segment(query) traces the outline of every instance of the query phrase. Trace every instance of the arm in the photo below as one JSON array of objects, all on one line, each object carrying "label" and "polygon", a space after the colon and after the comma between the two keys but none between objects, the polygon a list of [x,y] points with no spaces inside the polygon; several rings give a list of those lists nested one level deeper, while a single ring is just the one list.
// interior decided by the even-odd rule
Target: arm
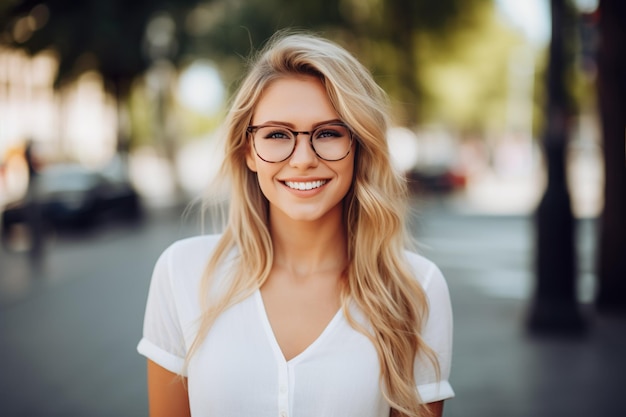
[{"label": "arm", "polygon": [[443,400],[430,403],[426,405],[431,417],[442,417],[443,411],[443,407],[444,401]]},{"label": "arm", "polygon": [[186,384],[186,378],[184,379],[178,375],[169,371],[149,359],[147,362],[147,379],[148,391],[149,417],[168,417],[173,416],[190,417],[189,399]]},{"label": "arm", "polygon": [[[439,401],[433,402],[425,404],[428,411],[428,417],[442,417],[443,409],[443,405],[444,401],[443,400]],[[389,417],[397,417],[401,415],[398,412],[392,408],[389,413]]]}]

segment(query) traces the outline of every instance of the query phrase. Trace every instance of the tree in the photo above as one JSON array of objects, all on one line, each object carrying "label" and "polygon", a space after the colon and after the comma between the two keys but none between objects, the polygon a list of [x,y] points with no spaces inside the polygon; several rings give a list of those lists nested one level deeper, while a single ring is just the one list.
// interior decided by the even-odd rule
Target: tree
[{"label": "tree", "polygon": [[574,240],[574,223],[569,194],[566,181],[565,158],[566,145],[569,139],[569,122],[571,118],[571,98],[566,85],[568,70],[571,66],[572,56],[571,45],[573,20],[572,11],[565,0],[551,0],[551,12],[552,30],[549,51],[549,64],[547,76],[547,84],[546,125],[544,129],[543,140],[547,170],[548,184],[535,216],[537,238],[536,259],[536,288],[528,322],[529,329],[535,333],[580,333],[585,327],[577,305],[576,288],[576,260]]},{"label": "tree", "polygon": [[417,37],[424,32],[438,37],[441,42],[454,34],[456,28],[473,24],[472,18],[474,9],[490,0],[440,0],[436,2],[425,0],[390,0],[386,1],[364,0],[322,0],[315,2],[295,2],[288,0],[249,0],[245,2],[231,2],[227,0],[216,0],[209,3],[201,3],[189,19],[192,28],[189,42],[183,42],[189,55],[207,55],[220,62],[228,79],[227,83],[234,83],[241,73],[241,67],[232,61],[257,49],[277,30],[285,28],[302,28],[315,31],[338,41],[355,53],[365,62],[384,89],[399,103],[394,112],[399,122],[414,127],[420,120],[419,102],[422,97],[419,74],[420,68],[417,64]]},{"label": "tree", "polygon": [[[87,70],[96,70],[102,75],[106,90],[116,97],[118,105],[123,105],[128,97],[133,80],[147,69],[151,63],[151,57],[146,46],[146,27],[158,11],[166,11],[176,18],[183,15],[185,10],[195,4],[197,0],[105,0],[13,0],[0,8],[0,38],[12,47],[20,48],[32,54],[48,49],[54,50],[58,56],[59,66],[55,85],[60,86],[75,79]],[[124,149],[128,143],[128,132],[123,129],[120,133],[119,143]]]},{"label": "tree", "polygon": [[598,261],[598,278],[599,289],[596,300],[596,308],[602,312],[626,312],[626,165],[625,161],[626,105],[626,56],[623,51],[626,40],[626,2],[618,0],[601,0],[599,4],[600,19],[599,24],[600,41],[598,55],[598,92],[601,123],[604,147],[605,172],[604,207],[600,222],[599,256]]},{"label": "tree", "polygon": [[[175,21],[175,43],[170,58],[179,63],[187,57],[204,56],[218,60],[230,85],[242,72],[241,58],[256,49],[277,30],[283,28],[307,28],[340,41],[365,61],[384,88],[394,97],[397,104],[394,112],[399,122],[412,126],[420,121],[419,103],[422,97],[417,56],[417,37],[425,33],[437,38],[437,42],[443,42],[455,33],[455,28],[476,24],[472,20],[473,10],[491,0],[440,0],[436,2],[425,0],[322,0],[315,2],[295,2],[288,0],[249,0],[242,2],[218,0],[6,0],[0,8],[0,30],[5,29],[3,38],[14,46],[34,53],[51,47],[57,51],[60,63],[58,82],[70,81],[86,70],[95,69],[101,73],[107,88],[122,103],[126,100],[133,80],[147,69],[151,62],[146,50],[146,29],[154,15],[163,10]],[[21,31],[20,37],[11,36]]]}]

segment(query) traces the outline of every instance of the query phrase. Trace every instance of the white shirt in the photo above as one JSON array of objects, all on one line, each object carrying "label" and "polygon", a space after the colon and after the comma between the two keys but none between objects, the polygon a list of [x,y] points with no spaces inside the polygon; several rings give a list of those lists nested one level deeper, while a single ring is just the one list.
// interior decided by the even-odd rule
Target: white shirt
[{"label": "white shirt", "polygon": [[[341,310],[337,312],[320,336],[299,355],[286,361],[274,336],[259,291],[225,311],[218,317],[205,340],[193,356],[187,371],[183,369],[184,357],[194,338],[200,313],[198,285],[207,262],[219,238],[215,235],[189,238],[177,242],[164,251],[155,266],[149,291],[142,338],[137,348],[140,353],[171,372],[182,373],[188,377],[189,399],[192,416],[247,417],[389,417],[389,407],[380,390],[378,353],[369,339],[349,325]],[[429,362],[415,361],[416,384],[423,402],[431,402],[453,397],[454,393],[448,381],[452,350],[452,313],[447,285],[440,271],[432,262],[414,253],[406,252],[410,264],[428,296],[430,313],[422,335],[425,341],[438,355],[441,373],[439,382]],[[355,306],[350,310],[356,320],[366,324],[364,316]]]}]

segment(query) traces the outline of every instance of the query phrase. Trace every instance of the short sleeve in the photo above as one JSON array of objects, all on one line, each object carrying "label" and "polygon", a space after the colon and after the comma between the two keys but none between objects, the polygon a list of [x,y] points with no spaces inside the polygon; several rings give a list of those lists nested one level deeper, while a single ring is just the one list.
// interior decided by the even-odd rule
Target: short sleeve
[{"label": "short sleeve", "polygon": [[453,329],[453,317],[448,287],[443,275],[437,266],[428,261],[428,270],[422,283],[428,299],[429,307],[429,313],[427,321],[423,329],[422,336],[423,340],[435,353],[439,363],[439,378],[430,361],[426,359],[420,358],[416,361],[414,372],[417,386],[422,401],[426,403],[438,401],[453,397],[454,392],[449,382],[451,368]]},{"label": "short sleeve", "polygon": [[171,263],[172,246],[160,256],[155,265],[153,272],[149,290],[144,319],[143,336],[137,347],[139,353],[171,372],[179,374],[183,372],[184,362],[186,354],[183,333],[175,296],[175,289],[172,284]]}]

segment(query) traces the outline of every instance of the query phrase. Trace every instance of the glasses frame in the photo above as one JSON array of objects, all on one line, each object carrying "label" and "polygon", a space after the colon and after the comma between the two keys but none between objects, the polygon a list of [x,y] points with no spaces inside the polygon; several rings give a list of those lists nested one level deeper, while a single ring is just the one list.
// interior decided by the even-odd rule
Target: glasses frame
[{"label": "glasses frame", "polygon": [[[297,143],[297,138],[299,134],[309,135],[309,143],[316,156],[324,161],[333,162],[339,161],[345,159],[351,152],[353,141],[354,140],[352,130],[344,123],[335,122],[331,123],[325,123],[309,131],[297,131],[286,126],[272,123],[259,125],[251,125],[247,127],[246,132],[251,135],[254,150],[258,157],[265,162],[272,163],[278,163],[283,162],[290,158],[295,151]],[[256,142],[254,138],[255,133],[261,128],[265,128],[266,127],[275,127],[287,130],[294,136],[295,140],[294,140],[292,149],[288,156],[281,160],[277,161],[272,161],[264,159],[258,152],[256,148]],[[321,156],[314,147],[313,140],[314,134],[319,130],[329,126],[340,126],[346,128],[350,137],[350,141],[347,152],[342,157],[335,159],[328,159]]]}]

